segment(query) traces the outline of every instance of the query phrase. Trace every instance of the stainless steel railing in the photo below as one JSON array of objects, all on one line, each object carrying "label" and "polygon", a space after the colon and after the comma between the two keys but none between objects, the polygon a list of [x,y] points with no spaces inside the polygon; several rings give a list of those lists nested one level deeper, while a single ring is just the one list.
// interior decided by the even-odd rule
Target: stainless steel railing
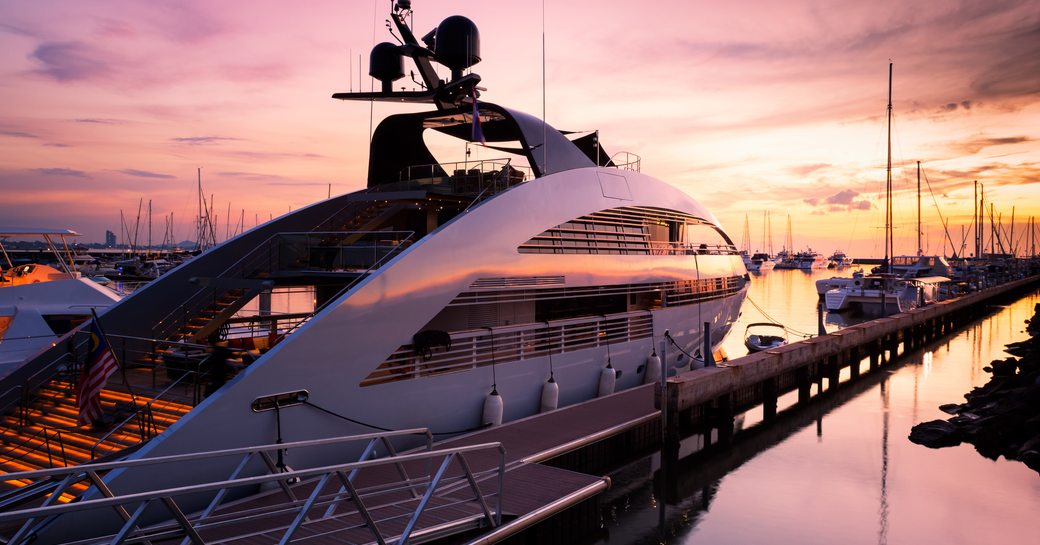
[{"label": "stainless steel railing", "polygon": [[[286,543],[307,524],[321,524],[330,540],[341,532],[367,530],[377,543],[405,543],[421,529],[419,522],[423,513],[456,511],[459,522],[495,527],[501,524],[506,451],[499,442],[432,451],[432,436],[426,428],[409,430],[256,446],[208,452],[83,465],[75,467],[0,475],[1,480],[48,478],[61,481],[40,506],[1,512],[0,526],[22,523],[7,543],[26,543],[67,515],[94,513],[89,520],[102,521],[107,512],[115,511],[123,525],[87,527],[79,525],[80,538],[116,543],[182,539],[182,543],[204,543],[218,531],[221,540],[260,535]],[[184,478],[181,484],[129,493],[110,490],[100,475],[120,469],[124,475],[147,466],[160,467],[166,472],[175,467]],[[358,460],[284,471],[273,461],[278,452],[322,449],[341,452],[347,443],[365,444]],[[99,492],[62,505],[58,499],[72,484],[87,479]],[[189,468],[210,466],[233,467],[227,478],[192,481],[191,476],[203,474]],[[426,449],[399,455],[393,445],[394,440],[424,435]],[[256,493],[257,488],[273,488],[264,501],[248,505],[248,500],[236,499],[236,509],[221,509],[229,499]],[[497,451],[497,463],[484,462],[484,467],[474,470],[466,456]],[[165,522],[147,523],[142,516],[153,507],[152,512],[164,506],[169,517]],[[395,535],[384,535],[384,527],[405,527]],[[196,509],[200,495],[209,499],[204,508]],[[385,451],[385,457],[373,458],[379,447]]]}]

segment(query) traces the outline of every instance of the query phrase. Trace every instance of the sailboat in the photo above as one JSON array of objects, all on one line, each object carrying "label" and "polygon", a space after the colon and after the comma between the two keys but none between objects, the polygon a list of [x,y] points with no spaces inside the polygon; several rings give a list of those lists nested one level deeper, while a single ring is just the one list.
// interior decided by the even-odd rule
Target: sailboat
[{"label": "sailboat", "polygon": [[750,251],[750,234],[748,218],[747,214],[745,214],[745,219],[740,249],[739,253],[746,268],[751,271],[753,266]]},{"label": "sailboat", "polygon": [[776,264],[772,255],[771,229],[769,227],[769,218],[768,211],[763,213],[763,245],[766,251],[758,251],[752,254],[749,259],[750,263],[747,267],[750,272],[765,272],[773,269]]},{"label": "sailboat", "polygon": [[920,304],[921,290],[917,285],[900,278],[893,272],[890,254],[893,246],[892,183],[891,123],[892,119],[892,62],[889,66],[887,117],[887,141],[885,235],[885,254],[883,264],[885,271],[856,278],[838,288],[827,291],[824,297],[827,310],[835,312],[857,309],[872,315],[886,315],[915,308]]}]

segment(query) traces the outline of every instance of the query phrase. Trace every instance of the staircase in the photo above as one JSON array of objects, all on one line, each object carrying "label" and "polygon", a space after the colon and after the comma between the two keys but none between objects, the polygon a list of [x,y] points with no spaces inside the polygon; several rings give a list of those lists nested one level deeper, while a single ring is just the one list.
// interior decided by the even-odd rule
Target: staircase
[{"label": "staircase", "polygon": [[[24,409],[18,409],[0,419],[0,473],[7,473],[79,465],[102,457],[111,456],[142,443],[168,427],[192,409],[190,405],[136,395],[137,407],[150,406],[118,428],[104,427],[99,429],[77,426],[78,412],[75,403],[75,385],[58,377],[36,390],[35,397]],[[132,395],[114,385],[101,390],[102,413],[113,419],[116,427],[136,412]],[[25,481],[8,481],[0,485],[0,490],[17,488],[31,483]],[[76,495],[88,487],[87,482],[80,482],[71,489]]]}]

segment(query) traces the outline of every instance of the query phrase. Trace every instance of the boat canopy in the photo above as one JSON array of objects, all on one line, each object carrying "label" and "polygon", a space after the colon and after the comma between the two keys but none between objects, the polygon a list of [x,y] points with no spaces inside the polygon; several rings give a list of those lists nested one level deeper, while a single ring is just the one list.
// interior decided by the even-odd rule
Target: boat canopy
[{"label": "boat canopy", "polygon": [[951,282],[950,278],[942,276],[930,276],[926,277],[907,278],[906,281],[917,284],[939,284],[945,282]]},{"label": "boat canopy", "polygon": [[82,236],[81,234],[72,230],[68,229],[16,227],[8,226],[0,226],[0,237],[21,236]]},{"label": "boat canopy", "polygon": [[[372,138],[368,179],[368,188],[400,181],[401,173],[410,167],[433,166],[432,176],[448,176],[438,165],[437,161],[424,142],[423,132],[429,128],[472,143],[473,110],[472,105],[448,110],[392,115],[384,119],[375,130]],[[488,146],[494,149],[521,154],[526,157],[536,177],[555,172],[596,166],[594,147],[585,145],[592,141],[585,138],[573,143],[564,134],[531,115],[487,102],[478,102],[478,108],[482,132],[487,142],[519,142],[519,149]]]}]

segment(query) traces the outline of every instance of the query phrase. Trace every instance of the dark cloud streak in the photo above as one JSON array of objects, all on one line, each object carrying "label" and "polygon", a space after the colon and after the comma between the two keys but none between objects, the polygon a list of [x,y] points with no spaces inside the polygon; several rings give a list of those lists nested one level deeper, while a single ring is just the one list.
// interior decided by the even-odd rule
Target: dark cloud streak
[{"label": "dark cloud streak", "polygon": [[195,137],[177,137],[170,139],[174,142],[191,145],[205,145],[218,144],[227,141],[237,141],[241,139],[231,137],[209,136],[199,136]]},{"label": "dark cloud streak", "polygon": [[90,178],[90,176],[85,172],[78,170],[59,167],[53,167],[51,168],[41,168],[33,169],[33,171],[39,174],[47,176],[57,176],[83,178]]},{"label": "dark cloud streak", "polygon": [[43,42],[33,52],[30,57],[42,63],[43,67],[34,72],[48,77],[60,82],[81,81],[109,78],[113,71],[110,63],[103,54],[90,46],[81,42]]},{"label": "dark cloud streak", "polygon": [[128,168],[114,171],[130,176],[143,178],[164,179],[176,179],[176,176],[137,169],[132,169]]}]

